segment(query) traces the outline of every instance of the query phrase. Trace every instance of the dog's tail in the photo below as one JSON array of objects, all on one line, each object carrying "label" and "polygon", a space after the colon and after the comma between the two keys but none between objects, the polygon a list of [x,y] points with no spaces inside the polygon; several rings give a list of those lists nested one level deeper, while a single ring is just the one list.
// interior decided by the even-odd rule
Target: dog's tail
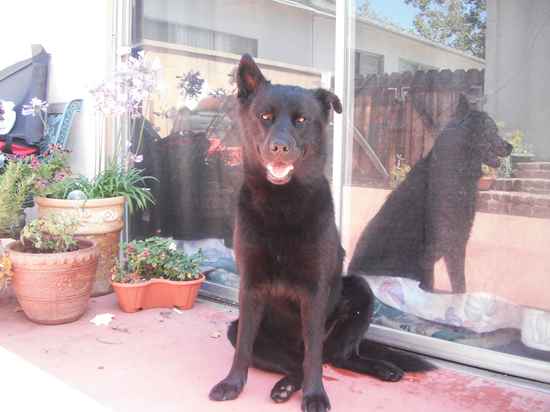
[{"label": "dog's tail", "polygon": [[435,365],[419,356],[397,349],[392,348],[388,346],[371,340],[366,339],[360,342],[358,354],[362,357],[385,361],[393,364],[406,372],[424,372],[433,370],[438,368]]}]

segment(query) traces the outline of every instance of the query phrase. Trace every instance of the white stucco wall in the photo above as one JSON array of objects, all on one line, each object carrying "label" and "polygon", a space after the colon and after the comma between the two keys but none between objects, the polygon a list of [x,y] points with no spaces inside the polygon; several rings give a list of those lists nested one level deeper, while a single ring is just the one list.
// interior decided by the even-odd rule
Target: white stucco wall
[{"label": "white stucco wall", "polygon": [[[215,30],[256,39],[258,40],[258,57],[298,65],[313,67],[320,70],[332,71],[334,66],[334,40],[335,18],[267,0],[203,0],[199,2],[192,0],[157,0],[145,2],[144,13],[146,17]],[[374,25],[357,21],[356,26],[356,48],[362,50],[384,55],[385,72],[398,71],[399,57],[439,68],[460,69],[483,68],[483,61],[471,58],[461,53],[435,46],[426,42],[379,28]]]},{"label": "white stucco wall", "polygon": [[78,116],[69,141],[69,147],[72,151],[71,160],[74,171],[89,175],[93,174],[94,160],[94,134],[93,111],[87,93],[90,87],[99,83],[105,76],[109,68],[111,52],[111,0],[55,0],[57,1],[28,0],[24,1],[10,1],[0,14],[0,37],[2,45],[0,49],[0,67],[5,67],[31,56],[30,44],[41,44],[51,56],[48,87],[48,103],[64,103],[76,98],[88,99],[84,104],[84,111]]},{"label": "white stucco wall", "polygon": [[487,109],[497,120],[504,122],[507,129],[520,129],[525,132],[527,142],[533,144],[537,157],[550,160],[550,0],[488,0],[487,57],[486,79]]}]

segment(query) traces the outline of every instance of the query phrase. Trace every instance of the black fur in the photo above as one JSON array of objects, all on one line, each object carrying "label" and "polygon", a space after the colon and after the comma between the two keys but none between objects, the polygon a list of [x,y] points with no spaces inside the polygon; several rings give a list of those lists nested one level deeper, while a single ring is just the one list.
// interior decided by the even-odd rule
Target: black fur
[{"label": "black fur", "polygon": [[327,126],[331,109],[341,113],[340,100],[327,90],[307,90],[299,87],[269,84],[252,59],[246,55],[241,59],[238,71],[240,117],[243,134],[244,181],[240,192],[234,237],[235,253],[240,274],[240,319],[232,323],[228,331],[228,338],[236,348],[232,366],[227,376],[210,391],[210,400],[236,399],[245,384],[249,365],[285,375],[273,388],[271,396],[275,402],[287,401],[296,390],[303,389],[302,409],[308,412],[327,411],[331,406],[322,382],[322,362],[330,362],[336,366],[374,375],[384,380],[395,381],[401,378],[403,370],[387,361],[370,358],[368,353],[359,353],[359,346],[368,327],[372,315],[373,295],[365,280],[357,276],[342,277],[343,251],[335,223],[330,187],[323,173],[327,153]]},{"label": "black fur", "polygon": [[464,293],[466,288],[464,269],[466,247],[474,220],[477,191],[477,182],[481,176],[481,164],[498,167],[500,157],[509,156],[513,147],[500,137],[495,123],[487,113],[471,109],[466,98],[461,96],[455,118],[444,129],[427,156],[416,163],[406,178],[390,195],[376,216],[370,221],[360,237],[348,269],[351,273],[380,274],[409,277],[420,281],[423,288],[432,291],[434,283],[434,264],[443,257],[447,266],[453,291],[457,293]]}]

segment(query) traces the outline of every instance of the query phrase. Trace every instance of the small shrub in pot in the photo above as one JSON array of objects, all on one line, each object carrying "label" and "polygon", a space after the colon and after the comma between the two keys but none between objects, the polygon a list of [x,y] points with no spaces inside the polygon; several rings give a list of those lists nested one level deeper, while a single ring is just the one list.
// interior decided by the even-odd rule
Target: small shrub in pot
[{"label": "small shrub in pot", "polygon": [[156,307],[171,307],[175,306],[182,309],[188,309],[192,307],[205,276],[200,271],[200,266],[203,260],[203,256],[201,252],[189,255],[177,249],[176,243],[170,238],[151,237],[144,240],[136,240],[124,245],[124,259],[113,268],[113,286],[119,300],[120,307],[125,311],[129,312]]}]

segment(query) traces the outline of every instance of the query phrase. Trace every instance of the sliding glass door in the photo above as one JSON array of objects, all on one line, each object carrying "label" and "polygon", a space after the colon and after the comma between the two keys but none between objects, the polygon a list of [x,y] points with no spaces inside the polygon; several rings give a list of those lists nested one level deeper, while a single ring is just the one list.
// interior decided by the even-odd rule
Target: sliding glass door
[{"label": "sliding glass door", "polygon": [[342,237],[348,258],[348,271],[366,275],[377,298],[372,333],[372,337],[420,352],[550,382],[550,258],[550,175],[549,104],[550,78],[544,70],[550,62],[549,2],[532,0],[527,8],[522,1],[472,1],[422,2],[413,0],[373,1],[356,3],[354,25],[355,65],[353,95],[353,124],[348,127],[350,145],[344,153]]},{"label": "sliding glass door", "polygon": [[131,217],[131,237],[138,238],[154,235],[174,238],[180,247],[189,251],[203,249],[208,282],[201,293],[235,304],[239,282],[232,249],[233,216],[243,170],[235,99],[234,71],[242,53],[252,55],[271,82],[333,89],[344,103],[344,113],[331,124],[330,160],[326,173],[331,181],[343,245],[347,252],[346,271],[366,276],[377,297],[371,337],[420,352],[547,382],[550,378],[550,259],[550,142],[548,132],[550,81],[546,71],[550,64],[549,2],[542,0],[531,0],[528,8],[520,0],[453,1],[379,0],[300,1],[280,0],[134,0],[133,17],[133,52],[142,51],[162,67],[162,83],[154,101],[143,108],[146,119],[142,140],[135,136],[132,149],[145,173],[158,179],[150,185],[157,202],[155,207]]}]

